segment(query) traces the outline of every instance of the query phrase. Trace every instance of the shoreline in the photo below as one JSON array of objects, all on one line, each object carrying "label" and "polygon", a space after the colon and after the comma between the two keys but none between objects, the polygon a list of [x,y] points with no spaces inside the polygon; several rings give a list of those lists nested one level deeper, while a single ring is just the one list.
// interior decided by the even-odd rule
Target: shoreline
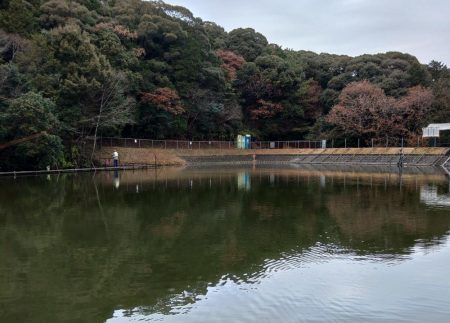
[{"label": "shoreline", "polygon": [[111,167],[100,167],[78,168],[67,169],[49,170],[42,170],[20,171],[16,171],[0,172],[0,177],[13,176],[38,175],[45,175],[65,173],[81,173],[103,171],[111,171],[128,170],[151,169],[158,167],[154,165],[123,165],[125,166]]},{"label": "shoreline", "polygon": [[[38,175],[123,170],[150,169],[166,166],[192,166],[196,167],[209,166],[269,165],[332,165],[367,166],[426,167],[440,167],[450,176],[449,166],[450,158],[450,148],[337,148],[315,149],[268,149],[264,150],[258,149],[253,150],[227,149],[206,149],[190,150],[134,148],[109,147],[98,150],[95,157],[97,163],[104,166],[80,168],[45,170],[12,171],[0,172],[0,177],[7,176]],[[111,166],[109,157],[114,149],[119,152],[121,166],[115,167]]]}]

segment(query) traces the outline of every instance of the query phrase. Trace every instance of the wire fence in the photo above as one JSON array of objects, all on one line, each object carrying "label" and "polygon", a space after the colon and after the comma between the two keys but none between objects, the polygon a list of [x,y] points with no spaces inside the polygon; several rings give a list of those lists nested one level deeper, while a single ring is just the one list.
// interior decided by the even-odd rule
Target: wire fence
[{"label": "wire fence", "polygon": [[[100,137],[96,139],[98,148],[105,147],[145,148],[168,149],[237,149],[237,145],[235,141],[200,141],[178,140],[155,140],[149,139]],[[246,149],[291,149],[322,148],[322,141],[318,140],[298,140],[296,141],[254,141],[249,143],[249,147]],[[94,140],[94,138],[86,138],[89,140]]]},{"label": "wire fence", "polygon": [[327,140],[327,148],[380,148],[407,147],[411,148],[418,147],[449,147],[450,145],[447,141],[442,141],[438,138],[426,138],[418,137],[414,138],[394,137],[386,137],[384,138],[374,138],[370,139],[352,138],[347,138],[331,139]]},{"label": "wire fence", "polygon": [[[366,140],[355,138],[348,139],[308,140],[270,141],[251,141],[246,149],[306,149],[329,148],[379,148],[383,147],[387,148],[392,147],[450,147],[450,143],[445,142],[441,142],[437,139],[431,138],[425,138],[409,139],[394,137],[387,137],[383,139],[374,139]],[[97,148],[108,147],[143,148],[168,149],[238,149],[236,141],[216,141],[164,140],[158,140],[134,138],[126,138],[98,137],[97,142]],[[86,138],[93,141],[93,137]]]}]

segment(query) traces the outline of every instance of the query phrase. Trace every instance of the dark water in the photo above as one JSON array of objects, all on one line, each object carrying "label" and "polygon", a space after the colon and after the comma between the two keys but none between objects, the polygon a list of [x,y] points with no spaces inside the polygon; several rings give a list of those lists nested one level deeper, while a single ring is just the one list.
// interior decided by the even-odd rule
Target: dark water
[{"label": "dark water", "polygon": [[176,322],[291,322],[314,321],[411,321],[450,322],[450,199],[448,178],[437,170],[407,170],[402,174],[379,169],[354,171],[265,167],[257,169],[193,170],[165,169],[156,171],[126,172],[115,178],[113,173],[0,179],[0,322],[126,322],[149,321]]}]

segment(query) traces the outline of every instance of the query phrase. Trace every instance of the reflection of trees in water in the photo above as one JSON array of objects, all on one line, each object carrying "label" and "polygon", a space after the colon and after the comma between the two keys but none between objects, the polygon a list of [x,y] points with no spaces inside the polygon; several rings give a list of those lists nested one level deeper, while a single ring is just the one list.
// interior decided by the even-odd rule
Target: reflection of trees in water
[{"label": "reflection of trees in water", "polygon": [[10,310],[4,322],[27,321],[24,306],[34,316],[33,321],[102,321],[111,316],[114,307],[131,308],[144,304],[140,311],[169,313],[175,305],[189,304],[206,293],[208,284],[214,284],[227,277],[241,281],[250,281],[264,272],[267,259],[286,257],[302,260],[302,252],[319,243],[336,245],[365,254],[382,252],[394,255],[408,252],[417,239],[430,239],[445,235],[450,226],[446,210],[429,210],[419,201],[419,190],[414,186],[367,186],[348,180],[344,188],[341,180],[331,181],[327,177],[324,188],[317,177],[265,174],[253,175],[250,190],[239,190],[235,174],[229,173],[219,177],[174,179],[139,185],[122,182],[119,190],[111,182],[94,185],[90,176],[52,177],[50,182],[40,178],[22,179],[2,185],[0,197],[0,250],[3,261],[0,265],[0,297],[6,300]]},{"label": "reflection of trees in water", "polygon": [[425,208],[419,198],[421,188],[412,187],[394,188],[387,189],[381,186],[364,186],[360,187],[350,186],[345,190],[336,192],[327,199],[327,206],[330,215],[336,222],[339,232],[340,242],[362,253],[407,253],[417,240],[434,240],[436,236],[444,236],[449,229],[450,219],[444,210],[439,211]]}]

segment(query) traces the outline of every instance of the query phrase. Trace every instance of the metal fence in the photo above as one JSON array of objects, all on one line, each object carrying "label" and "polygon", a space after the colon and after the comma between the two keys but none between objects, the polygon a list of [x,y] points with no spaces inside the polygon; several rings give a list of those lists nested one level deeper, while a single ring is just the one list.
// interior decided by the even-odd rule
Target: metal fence
[{"label": "metal fence", "polygon": [[408,147],[412,148],[417,147],[448,147],[449,145],[447,142],[441,141],[437,138],[425,138],[419,137],[411,139],[412,138],[396,137],[386,137],[384,138],[370,139],[352,138],[327,139],[327,148],[376,148],[403,147]]},{"label": "metal fence", "polygon": [[[98,148],[105,147],[115,147],[138,148],[176,149],[236,149],[236,141],[200,141],[178,140],[156,140],[132,138],[124,138],[100,137],[96,139]],[[322,141],[299,140],[297,141],[255,141],[250,143],[250,149],[285,149],[314,148],[322,148]],[[95,140],[92,138],[86,138],[89,140]]]},{"label": "metal fence", "polygon": [[[165,140],[159,140],[132,138],[123,138],[99,137],[97,140],[97,147],[116,147],[139,148],[174,149],[237,149],[236,141],[215,141]],[[449,143],[437,140],[424,138],[409,139],[394,137],[387,137],[383,139],[375,139],[365,140],[356,138],[348,139],[328,139],[326,142],[326,148],[378,148],[383,147],[387,148],[392,147],[449,147]],[[250,145],[250,149],[310,149],[323,148],[323,144],[322,140],[294,140],[289,141],[253,141]],[[86,138],[93,141],[93,137]]]},{"label": "metal fence", "polygon": [[314,141],[306,140],[296,141],[257,141],[251,142],[251,149],[309,149],[322,148],[322,141],[318,140]]}]

